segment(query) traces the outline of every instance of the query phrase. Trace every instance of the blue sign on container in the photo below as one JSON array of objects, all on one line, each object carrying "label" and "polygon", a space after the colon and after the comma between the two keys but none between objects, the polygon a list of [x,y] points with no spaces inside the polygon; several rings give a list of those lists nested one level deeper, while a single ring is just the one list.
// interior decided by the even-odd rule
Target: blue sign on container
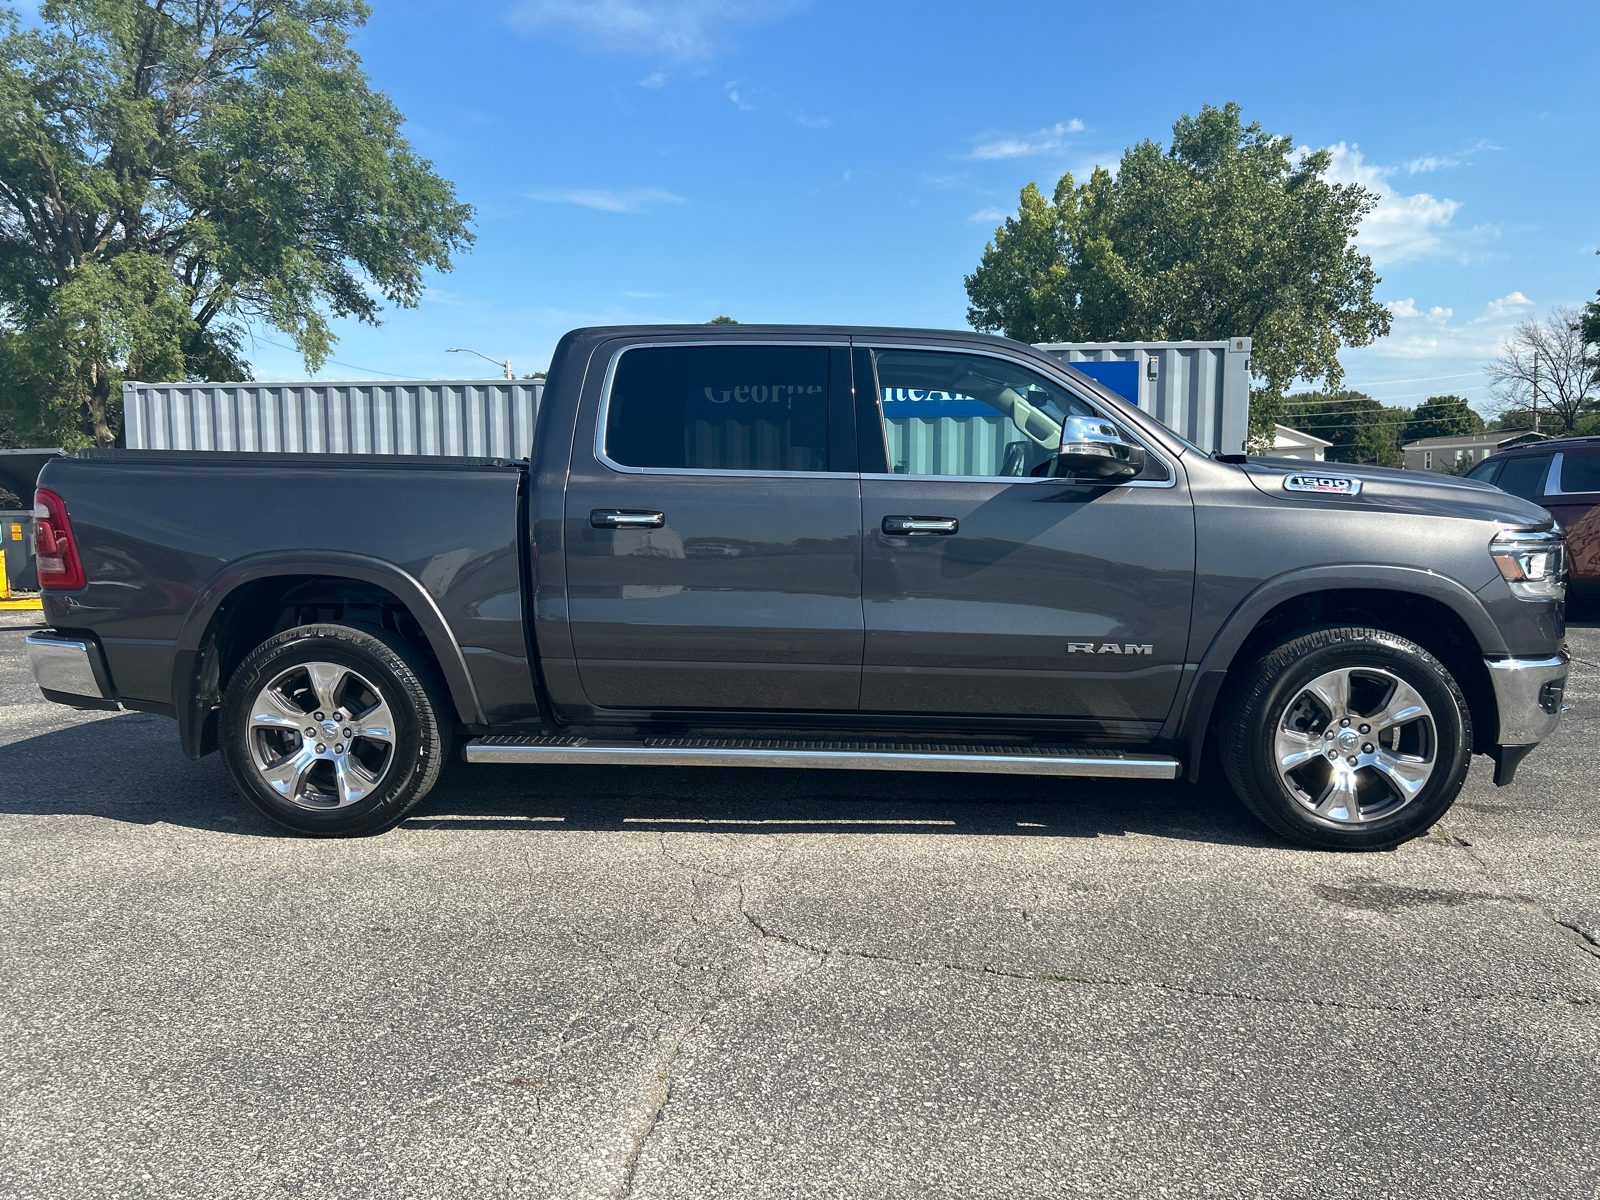
[{"label": "blue sign on container", "polygon": [[1068,365],[1095,380],[1136,406],[1139,404],[1139,365],[1137,361],[1127,360],[1109,361],[1085,361],[1069,362]]}]

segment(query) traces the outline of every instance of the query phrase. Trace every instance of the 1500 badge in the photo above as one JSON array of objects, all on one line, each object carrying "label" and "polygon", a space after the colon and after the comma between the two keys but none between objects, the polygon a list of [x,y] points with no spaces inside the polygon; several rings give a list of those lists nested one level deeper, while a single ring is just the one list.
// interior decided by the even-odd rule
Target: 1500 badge
[{"label": "1500 badge", "polygon": [[1067,653],[1137,655],[1153,655],[1153,645],[1081,642],[1067,642]]}]

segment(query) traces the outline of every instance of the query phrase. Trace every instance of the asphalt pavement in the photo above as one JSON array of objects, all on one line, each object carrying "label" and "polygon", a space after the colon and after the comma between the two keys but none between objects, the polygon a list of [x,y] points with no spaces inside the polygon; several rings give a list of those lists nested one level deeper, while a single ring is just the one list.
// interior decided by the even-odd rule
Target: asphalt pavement
[{"label": "asphalt pavement", "polygon": [[1502,790],[1479,759],[1460,801],[1434,833],[1389,853],[1343,856],[1288,847],[1253,822],[1219,780],[1193,785],[877,773],[455,765],[412,817],[388,835],[355,841],[303,841],[269,828],[233,794],[218,758],[183,760],[171,721],[146,714],[80,714],[39,699],[21,649],[27,615],[4,614],[0,638],[0,1197],[641,1197],[1589,1197],[1600,1187],[1600,626],[1573,627],[1575,664],[1564,725]]}]

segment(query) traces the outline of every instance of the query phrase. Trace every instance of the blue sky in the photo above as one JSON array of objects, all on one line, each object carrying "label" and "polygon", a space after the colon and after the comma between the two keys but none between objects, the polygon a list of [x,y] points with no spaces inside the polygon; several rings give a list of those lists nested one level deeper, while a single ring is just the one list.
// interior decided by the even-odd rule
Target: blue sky
[{"label": "blue sky", "polygon": [[[560,333],[579,324],[705,320],[724,312],[741,320],[965,327],[963,280],[1022,185],[1116,163],[1126,145],[1148,137],[1165,143],[1177,115],[1234,99],[1269,130],[1335,152],[1334,174],[1384,193],[1360,240],[1384,277],[1377,295],[1395,310],[1394,333],[1376,346],[1343,353],[1348,383],[1400,404],[1451,389],[1490,409],[1481,367],[1517,319],[1592,298],[1600,281],[1600,122],[1596,122],[1600,4],[1087,4],[841,3],[818,0],[528,0],[508,5],[381,0],[357,43],[374,83],[397,101],[414,143],[478,210],[476,247],[449,275],[432,279],[419,309],[391,311],[380,329],[347,324],[323,379],[494,374],[491,364],[443,351],[462,344],[512,361],[518,373],[543,368]],[[295,354],[261,340],[253,357],[259,379],[304,377]]]}]

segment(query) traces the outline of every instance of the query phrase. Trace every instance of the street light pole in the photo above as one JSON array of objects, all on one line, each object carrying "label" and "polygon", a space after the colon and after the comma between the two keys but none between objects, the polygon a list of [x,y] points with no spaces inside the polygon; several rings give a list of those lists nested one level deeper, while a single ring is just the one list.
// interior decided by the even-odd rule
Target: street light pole
[{"label": "street light pole", "polygon": [[446,352],[453,353],[465,352],[474,354],[502,368],[506,380],[514,380],[510,360],[497,360],[478,351],[467,348],[448,348]]}]

